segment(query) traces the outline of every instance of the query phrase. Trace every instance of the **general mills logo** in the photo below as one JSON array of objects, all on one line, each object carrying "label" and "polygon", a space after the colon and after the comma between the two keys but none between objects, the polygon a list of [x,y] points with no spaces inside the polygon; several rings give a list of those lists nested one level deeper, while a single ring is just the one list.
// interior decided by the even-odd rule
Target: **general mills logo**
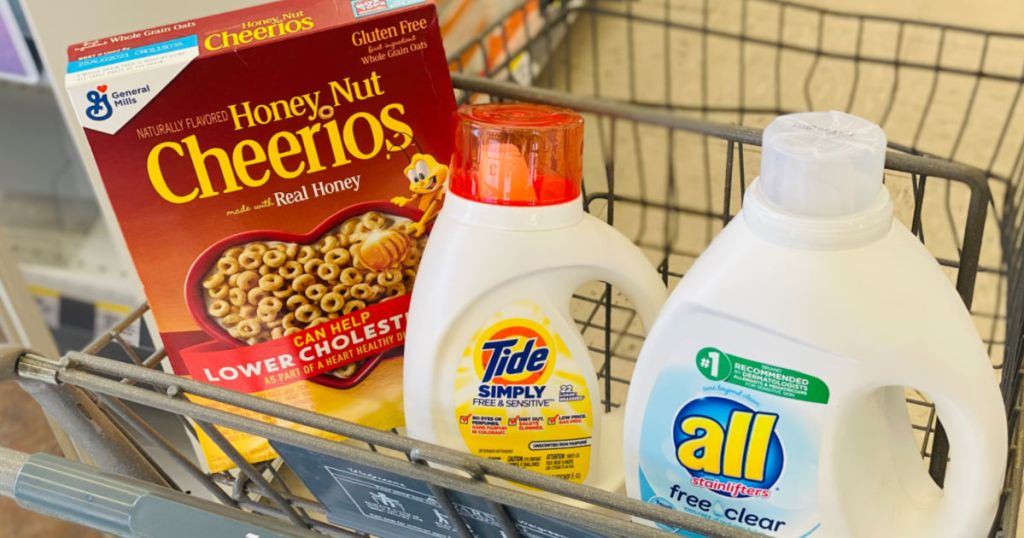
[{"label": "general mills logo", "polygon": [[91,106],[87,107],[85,113],[88,118],[95,121],[103,121],[109,119],[113,112],[113,108],[110,103],[107,93],[108,86],[104,84],[96,87],[96,89],[90,91],[85,95]]}]

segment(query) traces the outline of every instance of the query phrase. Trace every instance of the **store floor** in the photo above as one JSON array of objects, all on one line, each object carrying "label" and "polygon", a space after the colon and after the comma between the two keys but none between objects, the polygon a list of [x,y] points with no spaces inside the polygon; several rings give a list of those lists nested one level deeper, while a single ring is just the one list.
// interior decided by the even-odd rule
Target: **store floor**
[{"label": "store floor", "polygon": [[[0,385],[0,445],[26,453],[46,452],[56,454],[60,452],[42,412],[30,397],[17,386],[11,383]],[[71,524],[55,520],[21,509],[11,500],[0,497],[0,537],[21,538],[98,538],[101,534]]]}]

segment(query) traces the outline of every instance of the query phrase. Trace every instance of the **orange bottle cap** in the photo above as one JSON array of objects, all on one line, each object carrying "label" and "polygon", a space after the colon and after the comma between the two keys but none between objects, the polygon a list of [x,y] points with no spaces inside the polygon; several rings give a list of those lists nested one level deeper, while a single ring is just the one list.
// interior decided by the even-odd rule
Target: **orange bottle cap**
[{"label": "orange bottle cap", "polygon": [[517,103],[462,106],[458,111],[450,187],[457,196],[484,203],[511,206],[537,206],[559,204],[574,201],[581,194],[582,170],[583,116],[569,110],[539,105]]}]

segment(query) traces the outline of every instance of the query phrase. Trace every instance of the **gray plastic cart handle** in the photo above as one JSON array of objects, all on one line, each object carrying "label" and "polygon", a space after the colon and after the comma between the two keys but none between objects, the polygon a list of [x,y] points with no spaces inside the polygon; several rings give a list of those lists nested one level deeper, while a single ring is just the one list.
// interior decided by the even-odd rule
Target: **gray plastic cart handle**
[{"label": "gray plastic cart handle", "polygon": [[118,536],[157,538],[203,537],[218,538],[258,538],[323,537],[318,534],[268,518],[233,509],[138,480],[113,475],[83,464],[46,454],[29,455],[0,447],[0,495],[12,498],[22,507],[49,516],[69,521]]}]

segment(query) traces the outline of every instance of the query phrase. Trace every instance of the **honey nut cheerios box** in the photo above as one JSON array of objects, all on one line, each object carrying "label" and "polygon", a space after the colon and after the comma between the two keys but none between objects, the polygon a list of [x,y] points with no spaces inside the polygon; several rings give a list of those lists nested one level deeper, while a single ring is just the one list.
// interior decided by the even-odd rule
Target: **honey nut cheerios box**
[{"label": "honey nut cheerios box", "polygon": [[[150,302],[174,374],[382,429],[402,426],[402,346],[410,291],[415,283],[419,258],[445,192],[455,103],[434,5],[420,0],[291,0],[71,45],[65,85],[99,167],[105,189]],[[253,463],[276,457],[266,440],[236,431],[219,430]],[[234,466],[198,427],[195,436],[212,473]]]}]

